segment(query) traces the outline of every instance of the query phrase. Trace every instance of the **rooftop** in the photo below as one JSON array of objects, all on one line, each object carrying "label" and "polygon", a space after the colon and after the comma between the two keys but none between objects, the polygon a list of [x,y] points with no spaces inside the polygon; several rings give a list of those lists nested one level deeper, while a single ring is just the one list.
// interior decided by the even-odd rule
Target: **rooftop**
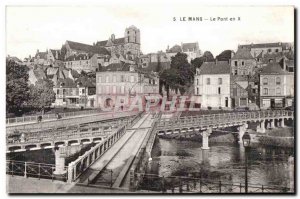
[{"label": "rooftop", "polygon": [[273,74],[277,75],[286,74],[286,73],[281,67],[279,63],[277,63],[273,62],[275,63],[270,63],[262,68],[261,72],[259,73],[262,74]]},{"label": "rooftop", "polygon": [[252,44],[240,45],[239,48],[265,48],[280,47],[282,46],[285,50],[288,46],[289,47],[290,44],[288,43],[277,42],[275,43],[262,43]]},{"label": "rooftop", "polygon": [[201,65],[200,70],[200,75],[207,74],[230,74],[230,64],[229,66],[228,62],[223,61],[219,61],[217,62],[205,62]]},{"label": "rooftop", "polygon": [[249,49],[245,48],[238,48],[237,52],[235,54],[232,58],[233,59],[253,59],[253,56],[251,54]]},{"label": "rooftop", "polygon": [[77,42],[69,41],[67,39],[66,43],[68,43],[69,47],[72,49],[82,51],[88,53],[101,54],[110,55],[109,51],[106,49],[102,47],[98,46],[94,46],[90,45]]}]

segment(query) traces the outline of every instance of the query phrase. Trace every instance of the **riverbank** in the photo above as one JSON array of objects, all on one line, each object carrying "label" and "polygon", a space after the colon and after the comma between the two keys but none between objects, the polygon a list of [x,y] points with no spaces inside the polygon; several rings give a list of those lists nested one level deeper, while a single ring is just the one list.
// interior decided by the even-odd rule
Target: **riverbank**
[{"label": "riverbank", "polygon": [[261,134],[258,139],[260,144],[267,146],[271,146],[288,147],[294,147],[294,128],[290,127],[285,127],[287,128],[276,128],[271,130],[267,130],[265,134]]}]

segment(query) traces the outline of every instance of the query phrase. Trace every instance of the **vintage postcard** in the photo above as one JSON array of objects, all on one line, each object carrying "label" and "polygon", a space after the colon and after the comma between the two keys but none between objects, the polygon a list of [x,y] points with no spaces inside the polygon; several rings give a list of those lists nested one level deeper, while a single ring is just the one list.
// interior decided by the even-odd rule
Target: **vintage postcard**
[{"label": "vintage postcard", "polygon": [[295,82],[295,8],[291,6],[220,6],[198,7],[191,4],[157,6],[153,5],[120,6],[103,4],[96,6],[6,6],[6,188],[8,194],[190,194],[249,194],[253,193],[268,194],[295,194]]}]

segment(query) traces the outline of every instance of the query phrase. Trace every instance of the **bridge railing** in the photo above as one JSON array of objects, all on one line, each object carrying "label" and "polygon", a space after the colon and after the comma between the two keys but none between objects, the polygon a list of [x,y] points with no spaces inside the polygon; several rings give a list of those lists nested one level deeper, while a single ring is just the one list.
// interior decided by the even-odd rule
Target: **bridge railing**
[{"label": "bridge railing", "polygon": [[104,129],[104,125],[106,127],[113,127],[121,125],[128,123],[127,122],[133,120],[130,117],[123,120],[119,120],[114,122],[107,122],[107,124],[96,124],[85,126],[80,127],[79,125],[73,126],[70,127],[72,128],[59,128],[49,129],[41,131],[42,130],[30,132],[32,131],[27,132],[26,130],[21,131],[18,133],[14,135],[16,136],[11,137],[11,134],[6,135],[7,142],[5,143],[10,144],[19,144],[39,142],[52,141],[57,141],[57,139],[61,139],[62,137],[66,137],[66,139],[85,137],[90,136],[94,136],[107,135],[108,132],[111,132],[111,128],[109,129]]},{"label": "bridge railing", "polygon": [[[57,115],[55,114],[47,114],[41,115],[43,114],[37,114],[39,115],[26,116],[22,117],[8,118],[6,120],[6,124],[22,123],[34,121],[36,122],[37,121],[39,116],[43,116],[42,117],[43,120],[56,119],[57,117]],[[59,113],[62,117],[63,118],[72,117],[82,115],[88,115],[98,113],[101,111],[99,110],[95,109],[97,110],[89,110],[81,111],[71,112]]]},{"label": "bridge railing", "polygon": [[30,162],[17,161],[11,160],[7,160],[6,163],[6,173],[7,175],[16,176],[20,176],[38,178],[43,178],[50,179],[55,180],[53,179],[64,181],[68,180],[67,179],[67,173],[63,175],[55,176],[54,173],[55,169],[55,165],[51,164],[46,164]]},{"label": "bridge railing", "polygon": [[[230,181],[216,181],[204,178],[197,178],[181,176],[169,176],[167,177],[150,174],[136,173],[136,175],[141,177],[142,181],[137,188],[139,190],[143,190],[160,191],[164,193],[245,193],[245,184],[241,183],[238,183]],[[287,193],[293,190],[287,187],[277,186],[269,186],[258,184],[248,184],[248,193]]]},{"label": "bridge railing", "polygon": [[139,112],[133,111],[122,111],[120,112],[112,112],[100,113],[95,116],[89,115],[86,116],[88,117],[73,118],[73,117],[58,119],[60,120],[50,120],[46,122],[35,123],[29,124],[20,124],[16,126],[8,126],[6,127],[7,133],[13,133],[14,131],[23,130],[21,131],[27,130],[34,131],[32,130],[43,129],[49,129],[54,128],[60,126],[60,127],[71,126],[75,124],[81,124],[100,121],[101,120],[106,120],[120,118],[134,115],[138,113]]},{"label": "bridge railing", "polygon": [[125,125],[122,126],[108,137],[100,143],[99,143],[93,147],[88,151],[77,159],[69,164],[68,167],[68,182],[72,182],[79,178],[82,173],[86,170],[108,150],[112,147],[114,143],[115,143],[126,133],[126,129],[131,127],[141,118],[144,113],[145,112],[141,112]]},{"label": "bridge railing", "polygon": [[161,117],[161,113],[159,113],[154,116],[155,120],[153,124],[150,129],[149,129],[145,138],[135,158],[129,171],[130,179],[130,185],[129,185],[131,190],[135,190],[139,183],[140,183],[141,179],[137,177],[135,173],[145,173],[147,169],[146,169],[149,159],[151,156],[151,151],[155,140],[156,134],[155,127],[156,129],[157,123]]},{"label": "bridge railing", "polygon": [[244,121],[266,119],[270,119],[278,117],[291,117],[295,116],[293,111],[281,110],[277,110],[275,111],[258,111],[238,112],[234,113],[212,114],[208,114],[196,116],[189,116],[181,117],[177,119],[169,120],[162,119],[157,126],[162,127],[173,127],[176,125],[188,125],[198,123],[196,124],[203,125],[210,125],[222,123],[228,123]]}]

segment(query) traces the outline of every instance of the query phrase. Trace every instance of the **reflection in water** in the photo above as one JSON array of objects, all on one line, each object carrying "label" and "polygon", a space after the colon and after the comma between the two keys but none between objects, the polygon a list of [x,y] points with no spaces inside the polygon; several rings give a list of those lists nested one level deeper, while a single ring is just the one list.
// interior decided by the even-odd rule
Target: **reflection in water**
[{"label": "reflection in water", "polygon": [[[150,169],[149,173],[157,174],[161,176],[191,176],[207,178],[211,180],[216,180],[229,181],[235,183],[244,183],[245,155],[244,148],[238,144],[226,143],[218,144],[216,143],[210,144],[210,150],[201,150],[201,143],[192,141],[167,140],[163,139],[157,139],[152,156],[152,162],[148,165]],[[248,180],[249,184],[285,186],[289,186],[289,166],[288,159],[290,155],[293,155],[293,148],[280,148],[272,147],[256,146],[250,148],[248,162]]]}]

